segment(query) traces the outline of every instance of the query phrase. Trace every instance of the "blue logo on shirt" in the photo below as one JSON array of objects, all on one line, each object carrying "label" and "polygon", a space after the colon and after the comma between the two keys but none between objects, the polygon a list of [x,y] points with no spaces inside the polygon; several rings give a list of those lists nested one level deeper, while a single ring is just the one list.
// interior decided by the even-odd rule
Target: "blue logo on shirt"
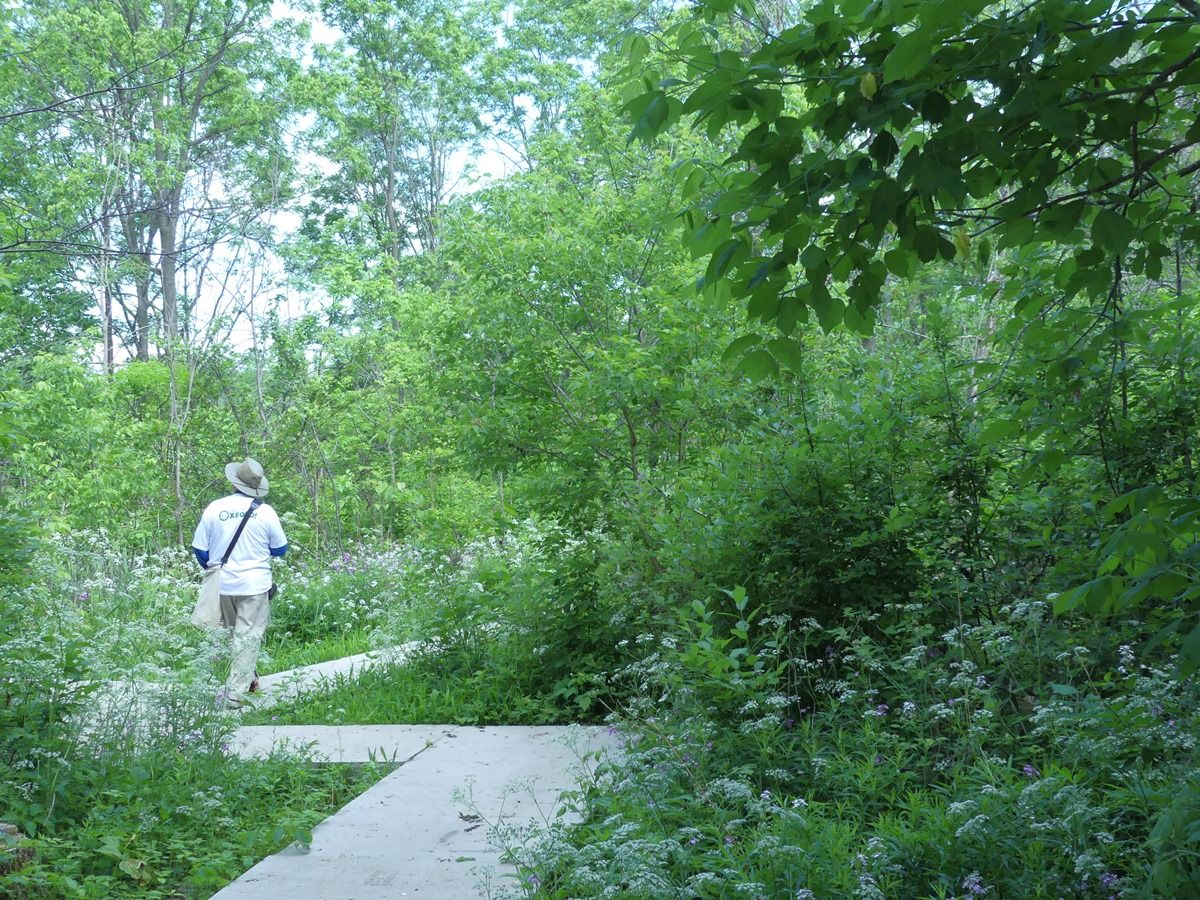
[{"label": "blue logo on shirt", "polygon": [[[247,514],[243,511],[221,511],[219,514],[219,520],[223,522],[233,519],[240,519]],[[257,517],[257,510],[250,517]]]}]

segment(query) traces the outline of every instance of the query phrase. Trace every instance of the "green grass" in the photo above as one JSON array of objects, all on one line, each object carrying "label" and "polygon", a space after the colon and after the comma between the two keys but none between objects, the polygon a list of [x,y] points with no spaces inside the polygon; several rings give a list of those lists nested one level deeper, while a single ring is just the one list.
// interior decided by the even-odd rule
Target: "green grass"
[{"label": "green grass", "polygon": [[422,657],[402,665],[380,666],[367,669],[352,680],[338,676],[331,691],[306,694],[289,704],[250,714],[243,720],[249,724],[272,722],[280,724],[409,724],[442,723],[481,725],[504,724],[554,724],[570,721],[572,717],[548,699],[528,696],[521,685],[499,673],[485,669],[466,673],[436,657]]},{"label": "green grass", "polygon": [[305,644],[290,642],[282,643],[276,646],[270,646],[268,633],[267,651],[270,655],[270,660],[261,662],[258,668],[260,674],[265,675],[363,653],[372,649],[367,631],[357,631],[346,634],[331,635],[314,642]]}]

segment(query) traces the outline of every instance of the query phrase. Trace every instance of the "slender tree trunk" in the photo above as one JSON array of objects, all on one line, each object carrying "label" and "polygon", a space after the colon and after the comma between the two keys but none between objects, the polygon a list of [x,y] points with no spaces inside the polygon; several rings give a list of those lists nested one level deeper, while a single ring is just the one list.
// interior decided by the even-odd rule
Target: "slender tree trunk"
[{"label": "slender tree trunk", "polygon": [[312,531],[314,538],[313,553],[319,557],[320,553],[322,532],[320,524],[319,505],[319,471],[311,475],[302,453],[298,451],[296,455],[297,468],[302,480],[308,485],[312,504]]},{"label": "slender tree trunk", "polygon": [[386,439],[386,449],[388,458],[389,470],[389,485],[392,491],[395,491],[397,486],[397,480],[396,457],[394,449],[394,435],[389,428]]},{"label": "slender tree trunk", "polygon": [[100,265],[100,273],[102,292],[101,310],[103,339],[103,370],[106,375],[112,376],[114,368],[113,327],[112,323],[113,307],[110,254],[111,250],[111,231],[112,225],[107,206],[102,211],[102,239]]},{"label": "slender tree trunk", "polygon": [[259,415],[259,420],[264,432],[266,432],[269,419],[265,397],[264,382],[263,349],[260,343],[258,322],[256,317],[255,300],[256,290],[250,290],[248,300],[249,322],[251,332],[252,346],[255,369],[255,376],[256,398]]},{"label": "slender tree trunk", "polygon": [[182,436],[178,434],[173,442],[173,483],[176,500],[176,505],[173,513],[176,526],[178,544],[186,546],[186,535],[184,526],[183,515],[186,508],[186,500],[182,488],[181,457]]},{"label": "slender tree trunk", "polygon": [[176,502],[173,513],[180,544],[186,540],[183,519],[183,514],[187,505],[182,486],[182,464],[183,434],[187,416],[187,409],[181,409],[180,393],[175,355],[178,348],[178,342],[169,337],[165,342],[165,351],[169,377],[169,421],[172,435],[168,449],[171,454],[172,478]]},{"label": "slender tree trunk", "polygon": [[398,262],[401,257],[401,242],[399,217],[396,208],[396,182],[397,150],[399,122],[394,119],[387,139],[386,156],[387,163],[385,209],[388,250],[391,257]]},{"label": "slender tree trunk", "polygon": [[[984,334],[976,337],[973,352],[973,362],[977,364],[986,361],[990,354],[990,342],[996,327],[996,318],[993,314],[986,321]],[[967,399],[967,404],[973,404],[978,396],[979,388],[978,381],[973,380],[968,388]]]},{"label": "slender tree trunk", "polygon": [[135,296],[135,306],[132,318],[134,351],[137,359],[144,362],[149,360],[150,312],[151,306],[150,298],[151,282],[153,275],[151,248],[157,230],[153,224],[145,231],[138,219],[144,214],[136,208],[136,202],[130,198],[118,212],[128,251],[136,255],[140,265],[134,280]]},{"label": "slender tree trunk", "polygon": [[104,360],[103,364],[105,375],[112,376],[114,369],[114,345],[112,321],[113,309],[112,289],[110,283],[104,285],[102,318],[103,322],[103,337],[104,345],[103,354]]},{"label": "slender tree trunk", "polygon": [[178,216],[176,209],[178,196],[164,197],[164,208],[161,212],[159,220],[160,269],[163,321],[166,343],[172,346],[178,341],[179,333],[176,264]]},{"label": "slender tree trunk", "polygon": [[[1187,356],[1187,343],[1183,340],[1184,328],[1184,309],[1181,302],[1177,307],[1177,326],[1179,334],[1179,350],[1177,362],[1178,384],[1178,397],[1187,399],[1189,390]],[[1191,447],[1191,434],[1193,430],[1194,418],[1184,423],[1181,429],[1181,453],[1184,465],[1184,471],[1189,481],[1194,481],[1196,476]],[[1182,248],[1178,243],[1175,249],[1175,290],[1177,300],[1182,301],[1184,294],[1184,288],[1182,258]]]},{"label": "slender tree trunk", "polygon": [[629,456],[628,465],[635,482],[640,481],[641,477],[638,461],[638,438],[629,408],[622,405],[621,410],[628,434]]},{"label": "slender tree trunk", "polygon": [[145,273],[139,276],[135,288],[137,297],[135,315],[135,342],[137,359],[144,362],[149,360],[150,310],[150,281],[151,273],[148,266]]},{"label": "slender tree trunk", "polygon": [[324,451],[320,436],[310,418],[308,425],[321,459],[321,465],[318,469],[318,474],[323,470],[331,484],[331,496],[334,504],[335,526],[335,538],[338,551],[344,552],[340,505],[335,476],[330,466]]}]

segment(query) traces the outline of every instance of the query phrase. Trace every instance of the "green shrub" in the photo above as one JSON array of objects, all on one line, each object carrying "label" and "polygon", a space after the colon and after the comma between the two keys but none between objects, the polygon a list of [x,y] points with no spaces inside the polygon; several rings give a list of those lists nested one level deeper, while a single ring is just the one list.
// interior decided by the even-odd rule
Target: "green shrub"
[{"label": "green shrub", "polygon": [[849,469],[799,446],[729,444],[714,451],[706,466],[683,474],[679,488],[666,500],[649,493],[639,498],[639,506],[620,521],[634,580],[643,580],[646,593],[659,597],[658,609],[687,607],[697,597],[712,605],[723,598],[722,589],[732,584],[744,584],[764,608],[763,615],[780,614],[796,619],[813,616],[826,623],[836,622],[845,606],[878,608],[903,602],[927,584],[927,565],[914,547],[912,523],[898,512],[887,472],[872,464]]}]

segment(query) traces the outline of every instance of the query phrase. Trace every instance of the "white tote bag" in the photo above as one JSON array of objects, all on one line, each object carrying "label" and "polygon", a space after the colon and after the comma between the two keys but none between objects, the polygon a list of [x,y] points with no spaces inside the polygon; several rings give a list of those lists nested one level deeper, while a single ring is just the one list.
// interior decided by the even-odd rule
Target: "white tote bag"
[{"label": "white tote bag", "polygon": [[206,568],[202,574],[199,589],[199,595],[191,617],[191,622],[195,627],[207,630],[218,629],[222,624],[220,602],[220,575],[222,568],[221,564],[215,563]]}]

